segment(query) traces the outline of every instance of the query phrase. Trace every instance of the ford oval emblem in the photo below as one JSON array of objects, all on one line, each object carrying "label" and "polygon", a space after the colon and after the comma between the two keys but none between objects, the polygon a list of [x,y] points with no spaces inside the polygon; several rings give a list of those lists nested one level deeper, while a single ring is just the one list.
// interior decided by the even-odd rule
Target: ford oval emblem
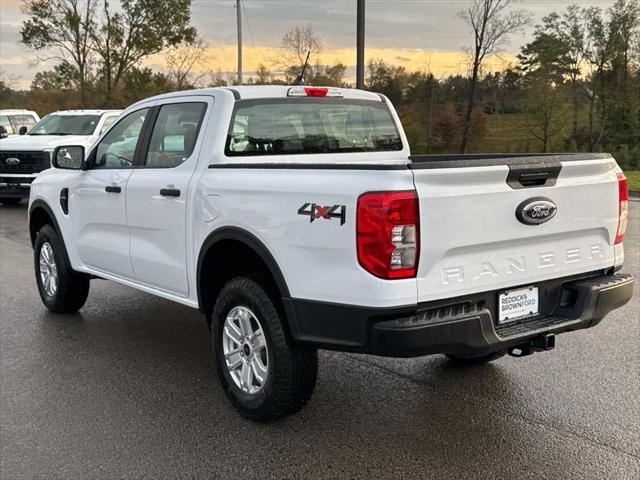
[{"label": "ford oval emblem", "polygon": [[5,161],[6,164],[11,166],[15,166],[21,163],[20,159],[14,157],[10,157],[11,158],[7,158]]},{"label": "ford oval emblem", "polygon": [[519,205],[516,210],[516,216],[521,223],[528,225],[539,225],[552,219],[557,212],[557,207],[555,203],[548,198],[542,197],[537,197],[526,200]]}]

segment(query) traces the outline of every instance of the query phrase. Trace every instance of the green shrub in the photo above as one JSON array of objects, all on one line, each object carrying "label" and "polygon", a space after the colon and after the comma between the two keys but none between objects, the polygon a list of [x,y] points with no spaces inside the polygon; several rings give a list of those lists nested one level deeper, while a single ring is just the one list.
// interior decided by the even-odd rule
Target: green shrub
[{"label": "green shrub", "polygon": [[636,145],[631,147],[627,145],[621,145],[619,148],[611,152],[614,157],[620,166],[625,170],[636,170],[640,169],[640,146]]}]

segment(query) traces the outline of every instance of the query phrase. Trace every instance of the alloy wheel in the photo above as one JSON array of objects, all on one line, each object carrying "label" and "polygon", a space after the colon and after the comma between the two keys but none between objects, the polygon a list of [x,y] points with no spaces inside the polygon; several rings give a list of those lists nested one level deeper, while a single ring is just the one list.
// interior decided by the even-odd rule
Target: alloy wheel
[{"label": "alloy wheel", "polygon": [[39,261],[41,282],[47,296],[52,297],[55,295],[58,285],[58,279],[57,266],[55,262],[53,249],[49,242],[44,242],[40,249],[40,256]]},{"label": "alloy wheel", "polygon": [[257,316],[248,308],[243,306],[236,306],[230,310],[225,320],[223,331],[223,350],[226,367],[236,386],[244,393],[254,395],[261,391],[267,380],[269,368],[269,358],[265,335]]}]

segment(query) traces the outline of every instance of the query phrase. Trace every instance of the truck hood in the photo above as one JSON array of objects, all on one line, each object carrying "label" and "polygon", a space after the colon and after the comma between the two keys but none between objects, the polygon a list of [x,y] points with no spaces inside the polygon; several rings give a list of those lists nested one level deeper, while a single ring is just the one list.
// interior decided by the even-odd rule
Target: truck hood
[{"label": "truck hood", "polygon": [[80,145],[86,148],[90,147],[96,139],[96,136],[76,135],[24,135],[20,136],[6,138],[0,141],[0,150],[4,150],[19,151],[23,150],[27,151],[51,149],[63,145]]}]

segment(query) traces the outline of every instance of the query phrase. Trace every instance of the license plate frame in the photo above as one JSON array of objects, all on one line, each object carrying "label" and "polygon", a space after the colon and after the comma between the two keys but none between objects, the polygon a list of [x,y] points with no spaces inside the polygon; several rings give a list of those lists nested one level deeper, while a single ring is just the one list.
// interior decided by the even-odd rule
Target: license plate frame
[{"label": "license plate frame", "polygon": [[524,320],[538,316],[540,308],[539,295],[539,290],[537,286],[532,285],[530,286],[517,288],[504,291],[498,294],[497,309],[497,324],[501,325]]}]

